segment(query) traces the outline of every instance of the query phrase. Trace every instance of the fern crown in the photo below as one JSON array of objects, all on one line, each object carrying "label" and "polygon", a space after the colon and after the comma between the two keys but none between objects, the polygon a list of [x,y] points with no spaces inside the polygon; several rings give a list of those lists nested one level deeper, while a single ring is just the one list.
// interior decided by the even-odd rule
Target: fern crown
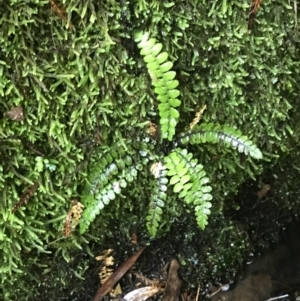
[{"label": "fern crown", "polygon": [[172,71],[173,63],[168,60],[168,52],[162,52],[163,45],[150,37],[148,33],[137,33],[135,38],[151,79],[151,83],[154,88],[154,92],[159,103],[158,108],[160,123],[161,139],[159,145],[164,144],[163,140],[173,141],[173,146],[170,152],[162,156],[158,154],[149,140],[127,145],[127,151],[118,145],[111,148],[107,153],[103,155],[99,162],[92,167],[88,180],[83,191],[81,201],[85,207],[80,223],[80,232],[84,233],[92,222],[105,206],[115,199],[117,195],[121,193],[121,188],[126,188],[128,183],[136,180],[139,171],[149,168],[150,161],[153,178],[153,190],[151,195],[148,213],[146,217],[146,225],[151,237],[156,236],[163,218],[163,210],[168,201],[170,193],[168,187],[173,186],[173,192],[189,206],[194,208],[197,224],[203,230],[208,222],[208,218],[212,204],[212,188],[203,166],[186,148],[180,148],[189,144],[212,143],[231,147],[240,152],[257,159],[262,159],[262,153],[250,140],[239,131],[229,126],[224,126],[214,123],[203,123],[195,125],[187,131],[175,137],[175,129],[180,117],[178,109],[182,103],[179,99],[180,93],[178,89],[179,83],[175,78],[176,72]]}]

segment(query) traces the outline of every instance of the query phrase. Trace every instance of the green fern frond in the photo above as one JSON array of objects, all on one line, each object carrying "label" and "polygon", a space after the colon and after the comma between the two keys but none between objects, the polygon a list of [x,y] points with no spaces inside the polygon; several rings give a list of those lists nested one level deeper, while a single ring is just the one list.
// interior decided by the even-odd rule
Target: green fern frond
[{"label": "green fern frond", "polygon": [[174,80],[176,72],[170,70],[174,64],[166,59],[168,58],[168,52],[161,52],[162,48],[162,43],[156,43],[155,38],[149,38],[149,33],[139,33],[135,35],[135,41],[139,42],[138,46],[141,50],[141,54],[144,58],[144,60],[147,64],[147,69],[152,80],[152,84],[155,88],[154,91],[157,95],[157,99],[161,102],[158,107],[159,111],[161,128],[162,138],[171,141],[175,133],[175,128],[177,124],[179,116],[179,113],[176,107],[180,106],[181,102],[178,98],[180,94],[179,90],[175,88],[179,85],[178,80]]},{"label": "green fern frond", "polygon": [[208,123],[203,123],[196,126],[192,130],[185,133],[180,136],[178,140],[182,144],[188,144],[186,143],[196,144],[209,142],[210,143],[223,143],[227,147],[232,147],[236,149],[240,152],[242,152],[256,159],[262,159],[262,154],[258,147],[246,136],[243,135],[240,131],[229,126],[221,126],[220,124]]},{"label": "green fern frond", "polygon": [[[109,204],[110,201],[115,199],[117,194],[121,194],[121,188],[127,187],[127,183],[132,182],[137,178],[138,172],[144,168],[144,165],[147,165],[153,156],[151,152],[154,146],[149,144],[149,137],[143,141],[136,140],[134,141],[128,141],[126,153],[122,146],[117,144],[104,155],[91,169],[89,177],[86,183],[81,196],[81,202],[84,206],[82,217],[79,222],[80,226],[80,233],[84,233],[88,228],[90,224],[105,206]],[[137,163],[133,161],[133,157],[136,160],[138,155]]]},{"label": "green fern frond", "polygon": [[198,226],[203,230],[207,224],[208,215],[210,214],[210,210],[212,197],[210,193],[212,189],[208,184],[209,180],[207,177],[202,165],[198,163],[197,159],[193,159],[192,153],[188,153],[186,149],[177,148],[165,158],[165,165],[168,170],[168,176],[171,176],[170,184],[174,186],[173,190],[175,193],[179,193],[179,197],[184,199],[187,204],[193,204],[195,207],[195,212]]},{"label": "green fern frond", "polygon": [[132,182],[137,176],[137,170],[136,166],[131,166],[133,162],[132,158],[127,155],[123,158],[119,158],[121,150],[118,152],[112,151],[104,156],[99,163],[95,165],[87,183],[84,188],[81,199],[81,203],[84,205],[85,209],[80,220],[80,232],[83,233],[87,230],[90,224],[105,206],[109,204],[110,201],[115,199],[116,195],[121,192],[121,188],[125,188],[127,186],[127,182]]},{"label": "green fern frond", "polygon": [[153,190],[151,198],[151,202],[149,208],[150,206],[146,220],[147,220],[146,225],[148,231],[151,237],[155,237],[157,233],[157,231],[161,217],[163,212],[162,209],[164,206],[165,201],[167,197],[166,191],[168,182],[166,170],[160,170],[158,173],[157,184]]}]

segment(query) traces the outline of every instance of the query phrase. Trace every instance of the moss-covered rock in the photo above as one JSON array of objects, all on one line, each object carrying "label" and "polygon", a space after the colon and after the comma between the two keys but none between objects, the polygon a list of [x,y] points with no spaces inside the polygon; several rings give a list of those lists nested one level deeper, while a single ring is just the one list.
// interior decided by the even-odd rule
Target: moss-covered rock
[{"label": "moss-covered rock", "polygon": [[[28,275],[37,281],[40,273],[51,273],[51,260],[56,252],[67,259],[71,258],[70,245],[94,254],[106,235],[110,236],[121,225],[138,225],[145,240],[149,238],[141,221],[145,221],[154,183],[149,162],[166,156],[170,151],[172,144],[149,138],[145,128],[149,121],[159,125],[158,104],[145,63],[134,39],[136,32],[146,32],[162,44],[176,72],[182,104],[178,109],[179,116],[176,134],[183,133],[196,114],[206,103],[207,109],[202,116],[202,122],[226,124],[242,131],[262,150],[265,160],[259,163],[248,157],[224,148],[221,144],[205,144],[192,146],[189,150],[203,167],[210,181],[213,196],[210,225],[220,225],[220,234],[204,246],[210,259],[200,267],[205,271],[237,262],[248,244],[246,231],[239,237],[234,219],[223,215],[223,208],[229,211],[242,205],[241,200],[230,201],[231,196],[237,192],[240,185],[250,178],[254,178],[264,170],[269,174],[274,174],[274,187],[280,195],[276,202],[278,210],[290,210],[294,214],[298,212],[297,189],[299,151],[296,147],[300,130],[299,115],[300,50],[296,11],[288,3],[264,1],[255,19],[253,29],[248,32],[246,19],[250,3],[235,1],[194,1],[176,0],[172,2],[150,1],[68,1],[11,0],[1,1],[0,70],[0,189],[1,193],[0,210],[0,274],[3,281],[3,300],[15,300],[22,292],[13,289],[19,281],[25,289]],[[76,232],[66,239],[62,232],[68,211],[72,205],[72,200],[81,198],[94,166],[117,145],[131,158],[138,168],[132,180],[98,216],[84,236]],[[158,235],[166,234],[175,219],[193,215],[192,208],[178,202],[178,198],[169,192],[158,230]],[[229,242],[236,245],[235,254],[226,252]],[[186,237],[193,237],[196,230],[192,227]],[[146,145],[145,149],[134,146],[144,141]],[[85,270],[89,263],[81,262],[81,271]],[[16,204],[21,207],[13,213]],[[207,236],[211,229],[208,223]]]}]

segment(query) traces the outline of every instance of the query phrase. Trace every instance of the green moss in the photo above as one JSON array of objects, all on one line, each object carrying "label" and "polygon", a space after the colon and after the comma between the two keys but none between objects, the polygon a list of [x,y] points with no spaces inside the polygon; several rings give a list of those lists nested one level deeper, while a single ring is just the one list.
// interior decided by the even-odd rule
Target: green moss
[{"label": "green moss", "polygon": [[[295,25],[298,17],[289,5],[267,1],[263,3],[251,32],[247,32],[248,3],[233,2],[216,1],[210,5],[203,1],[178,0],[168,3],[157,1],[61,1],[75,30],[71,32],[66,21],[61,19],[51,8],[49,1],[12,0],[1,3],[0,66],[0,192],[0,243],[1,279],[5,280],[5,300],[13,300],[14,288],[27,269],[37,279],[35,267],[43,264],[44,258],[64,250],[65,257],[69,258],[67,246],[58,244],[53,248],[53,242],[61,238],[64,220],[72,199],[82,194],[90,167],[119,142],[127,152],[138,138],[142,139],[146,136],[144,127],[148,120],[159,124],[158,105],[151,88],[151,81],[133,38],[137,31],[148,32],[161,43],[173,64],[173,69],[177,74],[182,104],[179,109],[180,116],[176,130],[181,133],[194,117],[195,112],[205,104],[208,108],[202,117],[203,123],[216,122],[238,128],[257,144],[266,159],[260,166],[251,159],[216,145],[193,146],[190,150],[203,166],[210,180],[214,195],[213,208],[221,218],[225,201],[250,177],[254,178],[266,168],[272,169],[277,164],[279,172],[289,176],[278,175],[277,185],[282,207],[297,211],[297,188],[299,153],[294,146],[298,145],[299,127],[299,71],[299,35]],[[148,168],[138,171],[136,178],[121,195],[115,198],[113,205],[103,210],[104,218],[97,220],[83,237],[76,232],[70,243],[87,250],[99,234],[99,225],[109,230],[110,219],[126,214],[133,221],[145,216],[151,193],[151,178]],[[177,219],[187,209],[171,196],[158,233],[165,233],[170,227],[169,218]],[[40,186],[33,196],[14,215],[10,212],[23,194],[36,180]],[[18,105],[24,109],[24,121],[13,121],[7,118],[5,113]],[[166,143],[159,148],[160,153],[168,153],[170,146]],[[232,257],[211,260],[226,264]],[[222,238],[219,243],[224,250],[227,246]],[[131,153],[135,164],[139,157]],[[137,211],[131,216],[134,207]]]}]

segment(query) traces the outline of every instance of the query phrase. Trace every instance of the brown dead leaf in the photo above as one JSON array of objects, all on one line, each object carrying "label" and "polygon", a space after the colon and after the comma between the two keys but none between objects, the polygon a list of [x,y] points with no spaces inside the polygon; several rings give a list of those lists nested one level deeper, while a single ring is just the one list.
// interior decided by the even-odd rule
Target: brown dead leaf
[{"label": "brown dead leaf", "polygon": [[99,301],[108,293],[112,290],[112,289],[119,281],[124,275],[134,264],[141,254],[145,248],[146,247],[143,247],[118,267],[116,271],[105,281],[96,294],[93,300],[94,301]]},{"label": "brown dead leaf", "polygon": [[58,3],[58,1],[56,0],[49,0],[49,2],[51,6],[52,11],[61,19],[65,21],[68,25],[68,27],[72,32],[74,29],[74,27],[70,20],[68,20],[68,15],[66,11],[62,5],[63,4]]},{"label": "brown dead leaf", "polygon": [[137,244],[137,235],[134,233],[132,233],[131,238],[132,238],[131,242],[134,244]]},{"label": "brown dead leaf", "polygon": [[105,250],[103,255],[95,257],[96,260],[101,261],[107,258],[113,251],[113,249],[107,249],[109,250]]},{"label": "brown dead leaf", "polygon": [[4,113],[4,116],[13,121],[23,121],[24,119],[24,115],[23,108],[19,106],[15,107],[14,106],[11,110]]},{"label": "brown dead leaf", "polygon": [[64,225],[63,229],[63,233],[65,237],[69,237],[70,236],[72,231],[75,229],[78,224],[82,214],[84,206],[83,204],[76,200],[73,200],[71,209],[69,210],[66,216]]},{"label": "brown dead leaf", "polygon": [[144,276],[139,273],[133,273],[133,274],[137,279],[138,280],[144,285],[149,286],[156,286],[160,285],[161,281],[157,280],[152,280]]},{"label": "brown dead leaf", "polygon": [[156,124],[151,122],[150,120],[147,126],[148,128],[147,130],[150,136],[151,135],[153,138],[156,134],[157,130],[157,126]]},{"label": "brown dead leaf", "polygon": [[96,260],[101,261],[102,261],[102,266],[100,269],[99,276],[101,285],[102,284],[104,284],[108,278],[112,275],[114,271],[112,267],[111,267],[114,263],[114,258],[111,254],[113,251],[113,249],[107,249],[109,250],[105,250],[103,255],[95,257]]},{"label": "brown dead leaf", "polygon": [[197,125],[200,120],[203,113],[207,107],[205,104],[197,113],[196,111],[195,117],[192,122],[191,122],[189,126],[190,130],[196,125]]},{"label": "brown dead leaf", "polygon": [[267,184],[266,184],[264,185],[263,185],[259,191],[257,193],[259,199],[261,199],[266,196],[266,195],[271,188],[271,185]]},{"label": "brown dead leaf", "polygon": [[254,20],[259,9],[261,5],[262,1],[263,0],[252,0],[251,3],[248,18],[248,30],[251,30],[252,26],[253,26]]},{"label": "brown dead leaf", "polygon": [[39,183],[36,181],[34,184],[27,188],[25,192],[23,193],[18,202],[19,203],[16,203],[12,210],[12,213],[14,213],[19,210],[20,207],[26,205],[31,197],[32,197],[39,187]]},{"label": "brown dead leaf", "polygon": [[161,293],[163,291],[158,287],[148,286],[146,287],[140,288],[130,292],[131,293],[126,294],[123,298],[127,300],[128,301],[143,301],[151,297],[155,294],[159,292]]},{"label": "brown dead leaf", "polygon": [[177,260],[173,259],[170,264],[170,265],[167,282],[164,294],[162,298],[162,301],[175,301],[179,299],[182,283],[183,282],[179,279],[177,271],[179,267],[179,262],[178,264]]}]

